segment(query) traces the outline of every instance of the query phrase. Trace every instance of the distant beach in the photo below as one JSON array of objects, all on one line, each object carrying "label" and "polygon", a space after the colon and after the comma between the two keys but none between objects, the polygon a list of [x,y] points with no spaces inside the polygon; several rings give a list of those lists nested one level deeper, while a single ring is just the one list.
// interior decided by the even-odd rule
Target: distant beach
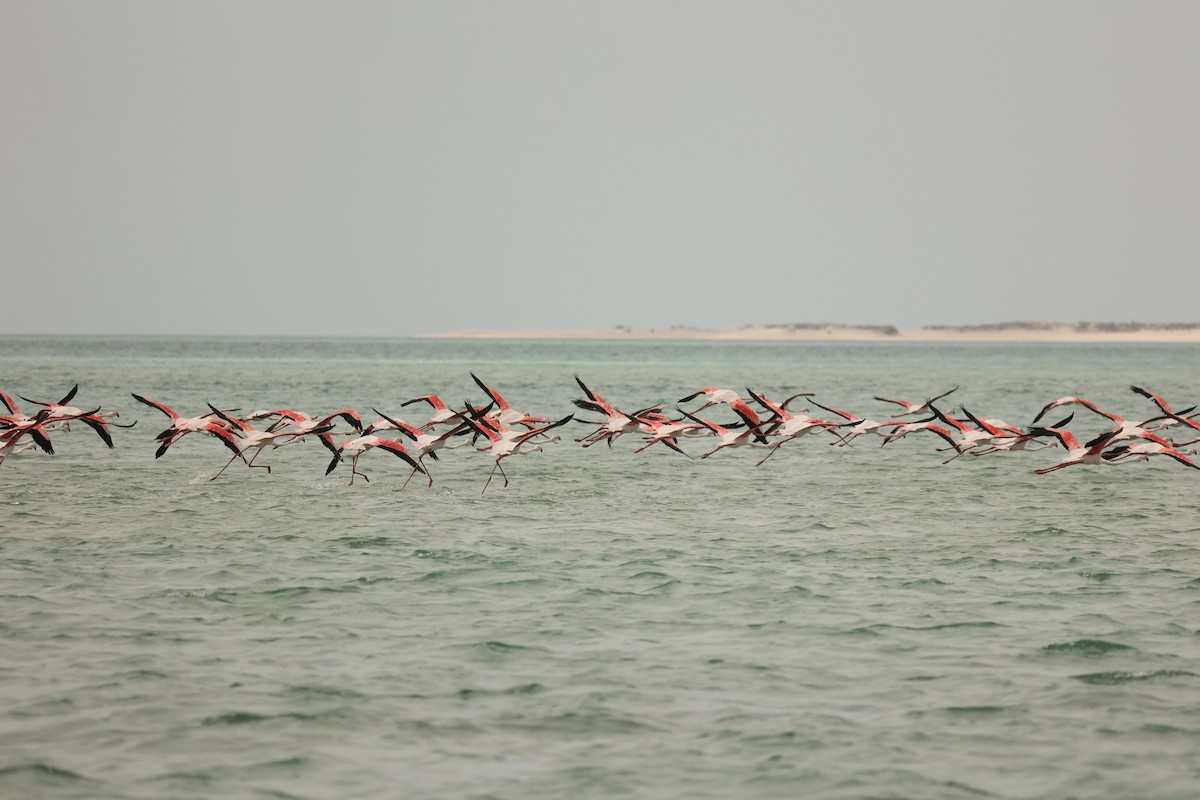
[{"label": "distant beach", "polygon": [[1056,323],[1015,322],[970,326],[929,326],[906,330],[887,325],[846,325],[813,323],[759,324],[717,329],[678,325],[659,328],[637,329],[624,326],[594,330],[467,330],[421,334],[422,338],[487,339],[547,339],[784,341],[1013,342],[1144,343],[1200,343],[1200,323],[1172,323],[1102,322]]}]

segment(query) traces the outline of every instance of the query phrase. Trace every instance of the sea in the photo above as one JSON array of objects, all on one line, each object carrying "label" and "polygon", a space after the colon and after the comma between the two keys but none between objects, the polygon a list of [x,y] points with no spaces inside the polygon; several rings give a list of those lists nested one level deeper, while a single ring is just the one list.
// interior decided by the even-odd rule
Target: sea
[{"label": "sea", "polygon": [[[912,798],[1194,798],[1200,795],[1200,473],[1167,459],[1034,474],[1062,459],[1061,448],[947,460],[935,436],[863,437],[842,448],[824,434],[792,441],[760,467],[761,447],[731,448],[702,459],[710,441],[683,440],[688,457],[628,435],[588,449],[575,441],[594,428],[574,419],[540,450],[511,457],[485,490],[493,459],[467,446],[429,463],[432,488],[401,460],[377,449],[363,454],[356,481],[315,439],[262,453],[255,470],[238,463],[210,481],[230,455],[215,438],[192,434],[154,458],[165,416],[131,398],[135,392],[191,416],[218,409],[296,409],[316,416],[345,408],[423,423],[432,409],[404,401],[434,392],[456,407],[485,401],[472,372],[521,410],[544,418],[596,418],[572,404],[583,395],[574,376],[623,410],[663,403],[672,415],[681,398],[705,387],[752,389],[776,399],[807,390],[817,402],[880,420],[900,410],[875,396],[918,401],[958,386],[940,405],[1027,426],[1048,401],[1077,395],[1133,420],[1156,412],[1130,385],[1146,387],[1182,409],[1200,402],[1200,347],[1195,345],[5,336],[0,337],[0,390],[35,400],[56,402],[78,383],[74,406],[120,413],[111,451],[85,426],[51,434],[56,454],[18,453],[0,466],[0,798]],[[1068,427],[1081,439],[1106,430],[1108,421],[1078,406]],[[701,415],[736,422],[724,406]]]}]

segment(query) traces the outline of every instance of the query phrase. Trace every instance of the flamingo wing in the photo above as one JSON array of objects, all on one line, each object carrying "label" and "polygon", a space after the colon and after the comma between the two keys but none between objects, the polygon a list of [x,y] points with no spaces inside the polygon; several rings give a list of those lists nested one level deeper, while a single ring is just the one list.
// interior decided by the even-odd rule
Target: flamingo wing
[{"label": "flamingo wing", "polygon": [[179,419],[179,415],[168,407],[158,402],[146,398],[135,393],[131,393],[135,400],[158,410],[169,418],[173,420]]}]

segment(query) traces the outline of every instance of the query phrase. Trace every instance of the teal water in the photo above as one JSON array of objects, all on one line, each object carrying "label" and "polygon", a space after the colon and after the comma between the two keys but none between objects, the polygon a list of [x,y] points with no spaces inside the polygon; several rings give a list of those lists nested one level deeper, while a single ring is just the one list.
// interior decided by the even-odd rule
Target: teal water
[{"label": "teal water", "polygon": [[[694,461],[658,448],[637,455],[632,437],[584,450],[569,439],[505,463],[512,485],[480,492],[491,464],[483,454],[458,449],[433,466],[435,484],[394,491],[409,472],[400,460],[368,452],[359,465],[373,480],[349,486],[344,468],[325,478],[328,453],[314,441],[263,455],[274,471],[234,469],[210,483],[227,453],[213,440],[187,437],[156,462],[153,438],[166,419],[131,400],[135,391],[192,414],[219,407],[379,410],[420,421],[401,401],[435,390],[451,403],[482,399],[468,372],[492,382],[519,408],[551,418],[573,412],[574,372],[622,408],[675,400],[704,386],[751,387],[778,396],[809,389],[823,402],[880,419],[891,411],[872,395],[918,399],[959,384],[955,398],[975,412],[1025,425],[1048,400],[1078,394],[1133,418],[1154,410],[1127,387],[1136,382],[1184,406],[1200,401],[1200,348],[1189,346],[691,343],[16,337],[0,337],[0,390],[54,400],[78,381],[77,406],[115,408],[137,427],[117,431],[111,452],[87,429],[54,434],[58,455],[19,454],[0,465],[0,796],[51,798],[561,798],[565,797],[1194,798],[1200,769],[1200,473],[1158,461],[1033,475],[1062,451],[1013,453],[943,464],[932,440],[911,437],[881,450],[875,438],[844,449],[802,438],[756,469],[762,451],[741,449]],[[1080,413],[1070,427],[1082,437],[1105,427]]]}]

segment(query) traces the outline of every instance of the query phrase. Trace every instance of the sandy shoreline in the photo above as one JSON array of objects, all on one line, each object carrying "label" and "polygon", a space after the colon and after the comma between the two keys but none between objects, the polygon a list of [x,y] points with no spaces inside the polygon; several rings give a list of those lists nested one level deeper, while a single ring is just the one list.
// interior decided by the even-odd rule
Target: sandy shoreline
[{"label": "sandy shoreline", "polygon": [[929,327],[907,330],[890,329],[886,326],[790,326],[752,325],[721,329],[707,329],[685,326],[640,330],[631,329],[534,331],[530,330],[468,330],[421,334],[421,338],[472,339],[546,339],[767,341],[960,342],[1153,343],[1200,343],[1200,325],[1185,327],[1134,326],[1125,330],[1080,330],[1077,326],[1063,324],[1034,327],[991,327],[969,328]]}]

